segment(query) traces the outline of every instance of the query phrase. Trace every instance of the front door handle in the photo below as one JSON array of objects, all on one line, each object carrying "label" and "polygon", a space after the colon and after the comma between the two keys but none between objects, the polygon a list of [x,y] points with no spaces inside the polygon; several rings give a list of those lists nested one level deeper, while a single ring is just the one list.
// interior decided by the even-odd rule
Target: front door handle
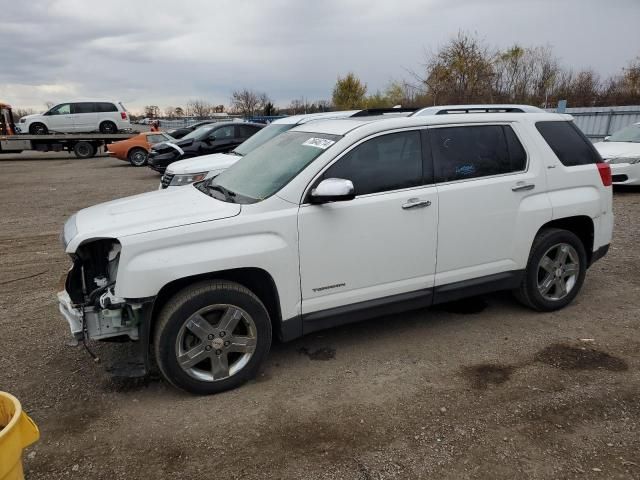
[{"label": "front door handle", "polygon": [[402,205],[402,209],[422,208],[427,207],[431,205],[431,201],[427,200],[423,200],[418,198],[410,198],[407,202]]},{"label": "front door handle", "polygon": [[535,184],[522,182],[518,182],[517,184],[512,187],[512,191],[516,192],[519,191],[526,191],[531,190],[535,188]]}]

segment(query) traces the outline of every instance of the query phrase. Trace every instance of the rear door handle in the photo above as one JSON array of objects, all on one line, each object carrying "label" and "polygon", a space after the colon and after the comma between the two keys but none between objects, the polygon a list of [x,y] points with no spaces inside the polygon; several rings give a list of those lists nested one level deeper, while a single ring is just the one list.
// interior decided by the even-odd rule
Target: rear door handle
[{"label": "rear door handle", "polygon": [[522,182],[518,182],[517,184],[512,187],[512,191],[516,192],[519,191],[526,191],[531,190],[535,188],[535,184]]},{"label": "rear door handle", "polygon": [[423,200],[418,198],[410,198],[407,202],[402,205],[402,209],[422,208],[427,207],[431,205],[431,201],[427,200]]}]

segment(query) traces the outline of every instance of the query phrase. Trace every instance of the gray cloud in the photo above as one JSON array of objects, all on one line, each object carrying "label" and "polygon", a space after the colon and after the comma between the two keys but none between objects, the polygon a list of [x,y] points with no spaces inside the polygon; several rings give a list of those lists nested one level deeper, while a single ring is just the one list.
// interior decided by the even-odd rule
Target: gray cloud
[{"label": "gray cloud", "polygon": [[516,42],[526,45],[551,45],[564,64],[573,68],[591,67],[605,76],[619,71],[629,60],[640,53],[640,31],[637,27],[640,9],[638,0],[563,0],[405,0],[401,3],[381,0],[329,0],[321,2],[274,0],[267,2],[235,0],[172,2],[164,0],[112,0],[98,3],[81,0],[0,0],[0,66],[0,97],[17,105],[40,107],[44,102],[79,97],[106,97],[124,100],[133,110],[149,103],[178,105],[195,96],[227,105],[232,89],[246,87],[267,92],[281,106],[302,95],[311,100],[328,98],[337,76],[353,70],[374,90],[383,88],[390,79],[407,77],[405,69],[419,70],[426,51],[438,48],[461,29],[478,34],[490,46],[503,47]]}]

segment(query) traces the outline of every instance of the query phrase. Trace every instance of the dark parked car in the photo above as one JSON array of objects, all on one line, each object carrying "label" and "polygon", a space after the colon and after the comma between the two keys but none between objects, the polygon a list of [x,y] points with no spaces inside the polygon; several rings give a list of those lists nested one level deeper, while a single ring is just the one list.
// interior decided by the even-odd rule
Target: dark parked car
[{"label": "dark parked car", "polygon": [[148,156],[148,166],[154,170],[163,173],[169,164],[183,159],[216,153],[225,153],[231,151],[265,126],[264,124],[233,122],[218,122],[200,127],[174,143],[170,142],[161,143],[153,146]]},{"label": "dark parked car", "polygon": [[184,127],[178,128],[165,132],[176,139],[180,139],[197,129],[205,125],[209,125],[216,122],[216,120],[206,120]]}]

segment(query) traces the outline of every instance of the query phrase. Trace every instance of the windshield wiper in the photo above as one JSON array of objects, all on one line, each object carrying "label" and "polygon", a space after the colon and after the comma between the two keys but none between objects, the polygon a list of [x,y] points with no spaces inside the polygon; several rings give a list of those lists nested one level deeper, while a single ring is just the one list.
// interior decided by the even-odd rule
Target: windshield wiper
[{"label": "windshield wiper", "polygon": [[244,155],[234,150],[233,150],[229,152],[231,154],[242,157]]},{"label": "windshield wiper", "polygon": [[234,199],[232,198],[236,196],[236,193],[231,191],[220,185],[212,183],[211,183],[206,186],[210,190],[218,191],[224,195],[225,200],[231,203],[235,203]]}]

